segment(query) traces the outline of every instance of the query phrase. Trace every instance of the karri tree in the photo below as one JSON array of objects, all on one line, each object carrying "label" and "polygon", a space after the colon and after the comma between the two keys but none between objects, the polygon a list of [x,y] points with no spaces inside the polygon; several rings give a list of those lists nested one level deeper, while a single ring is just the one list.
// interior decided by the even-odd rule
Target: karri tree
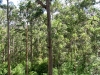
[{"label": "karri tree", "polygon": [[51,4],[50,0],[46,0],[46,6],[45,3],[44,5],[42,1],[38,0],[37,1],[37,3],[41,5],[42,7],[46,9],[47,13],[47,30],[48,34],[47,37],[48,35],[47,39],[48,47],[47,45],[48,49],[48,75],[52,75],[53,64],[52,59],[52,48],[51,35],[51,21],[50,8],[50,2]]},{"label": "karri tree", "polygon": [[7,44],[8,56],[8,75],[11,75],[10,64],[10,33],[9,20],[9,0],[7,0]]}]

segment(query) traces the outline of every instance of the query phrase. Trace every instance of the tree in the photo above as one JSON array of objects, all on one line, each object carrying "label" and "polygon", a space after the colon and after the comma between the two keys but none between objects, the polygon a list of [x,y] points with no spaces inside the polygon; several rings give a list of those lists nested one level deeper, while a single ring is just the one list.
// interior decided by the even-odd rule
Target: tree
[{"label": "tree", "polygon": [[10,64],[10,34],[9,31],[10,33],[9,29],[10,31],[9,26],[9,0],[7,0],[7,43],[8,55],[8,75],[11,75]]},{"label": "tree", "polygon": [[[95,1],[93,0],[80,0],[82,1],[76,0],[66,0],[66,3],[62,2],[59,0],[52,0],[50,6],[50,11],[46,10],[48,9],[48,1],[40,0],[36,1],[41,5],[37,5],[35,1],[33,0],[24,0],[19,4],[21,6],[17,7],[17,8],[13,6],[13,3],[9,4],[9,11],[8,18],[6,14],[7,12],[7,5],[5,4],[6,5],[1,4],[0,7],[0,75],[4,75],[7,74],[8,70],[9,70],[7,65],[9,53],[8,52],[8,35],[6,38],[6,34],[8,33],[8,26],[7,21],[9,21],[10,47],[10,66],[11,68],[10,73],[14,75],[23,75],[27,74],[32,75],[43,75],[48,73],[49,75],[53,74],[54,75],[67,75],[65,74],[71,75],[75,74],[82,75],[80,74],[87,75],[91,75],[100,74],[99,70],[100,70],[99,66],[100,64],[99,56],[100,56],[100,28],[99,24],[100,18],[100,10],[99,10],[93,6]],[[52,25],[51,27],[50,25],[50,21]],[[9,20],[5,19],[7,17]],[[45,13],[48,12],[50,13]],[[6,32],[7,29],[7,33]]]},{"label": "tree", "polygon": [[48,53],[49,57],[47,58],[49,58],[48,63],[48,75],[52,75],[53,64],[52,59],[52,48],[51,35],[51,22],[50,9],[50,0],[46,0],[46,4],[47,16],[47,25],[48,37]]},{"label": "tree", "polygon": [[47,13],[47,33],[48,31],[47,39],[48,47],[47,45],[48,49],[48,75],[52,75],[53,64],[52,59],[52,48],[51,35],[51,22],[50,9],[50,5],[51,1],[50,0],[46,0],[46,5],[45,5],[39,0],[37,0],[38,4],[39,4],[44,8],[46,9]]}]

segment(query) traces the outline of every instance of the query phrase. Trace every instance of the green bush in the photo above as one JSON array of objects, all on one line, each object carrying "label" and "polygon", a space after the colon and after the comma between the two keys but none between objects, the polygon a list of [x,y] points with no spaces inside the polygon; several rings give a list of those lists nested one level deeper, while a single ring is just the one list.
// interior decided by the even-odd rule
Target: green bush
[{"label": "green bush", "polygon": [[12,71],[12,74],[15,75],[24,75],[25,74],[25,70],[23,65],[22,64],[18,64]]},{"label": "green bush", "polygon": [[4,64],[0,64],[0,75],[5,75],[7,72],[7,62],[2,63]]}]

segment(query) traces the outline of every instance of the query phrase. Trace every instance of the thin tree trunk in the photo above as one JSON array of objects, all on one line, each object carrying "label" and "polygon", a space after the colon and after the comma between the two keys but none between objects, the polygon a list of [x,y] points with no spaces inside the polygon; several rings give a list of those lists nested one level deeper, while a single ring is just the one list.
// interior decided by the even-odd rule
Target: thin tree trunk
[{"label": "thin tree trunk", "polygon": [[58,59],[57,57],[58,62],[57,67],[58,71],[58,75],[61,75],[60,68],[60,50],[58,49],[57,55]]},{"label": "thin tree trunk", "polygon": [[48,65],[48,75],[52,75],[53,62],[52,59],[52,50],[51,37],[51,21],[50,8],[50,0],[46,0],[46,4],[47,14],[47,26],[48,38],[48,54],[49,52],[48,58],[49,56]]},{"label": "thin tree trunk", "polygon": [[[26,75],[28,75],[28,22],[27,20],[26,32]],[[28,17],[28,7],[27,9],[27,13],[26,11]]]},{"label": "thin tree trunk", "polygon": [[26,75],[28,75],[28,27],[27,25],[26,32]]},{"label": "thin tree trunk", "polygon": [[9,25],[9,0],[7,0],[7,43],[8,55],[8,75],[12,75],[10,73],[10,38]]},{"label": "thin tree trunk", "polygon": [[32,22],[30,22],[31,28],[31,35],[30,40],[31,46],[30,44],[31,56],[31,64],[33,64],[33,55],[32,44]]}]

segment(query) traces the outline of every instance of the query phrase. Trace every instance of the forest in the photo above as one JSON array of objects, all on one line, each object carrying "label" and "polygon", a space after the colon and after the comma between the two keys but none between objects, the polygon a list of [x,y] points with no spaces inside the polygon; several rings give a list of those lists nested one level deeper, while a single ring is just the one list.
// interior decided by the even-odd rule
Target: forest
[{"label": "forest", "polygon": [[6,4],[2,4],[3,0],[0,0],[0,75],[100,75],[100,8],[95,7],[98,3],[100,6],[100,1],[98,0],[20,0],[20,1],[17,6],[12,2],[10,0],[6,0]]}]

